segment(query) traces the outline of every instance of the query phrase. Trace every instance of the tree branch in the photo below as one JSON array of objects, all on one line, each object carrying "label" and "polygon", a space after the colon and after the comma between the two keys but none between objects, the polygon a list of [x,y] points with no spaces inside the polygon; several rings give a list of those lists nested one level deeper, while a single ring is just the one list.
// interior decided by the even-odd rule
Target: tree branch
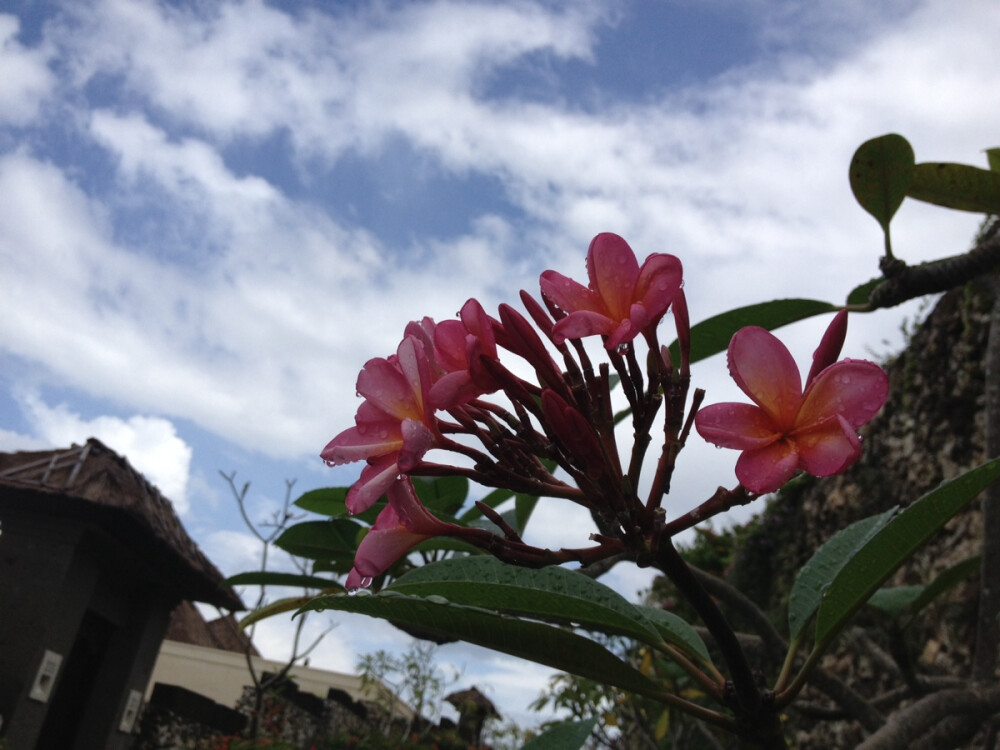
[{"label": "tree branch", "polygon": [[911,266],[897,260],[889,264],[884,264],[886,279],[869,293],[869,310],[893,307],[915,298],[946,291],[1000,267],[1000,232],[995,221],[973,249],[963,254]]},{"label": "tree branch", "polygon": [[[908,750],[919,747],[928,748],[949,748],[971,729],[974,735],[976,729],[994,713],[1000,709],[1000,687],[985,691],[960,689],[944,690],[925,697],[907,707],[892,714],[884,726],[859,745],[858,750]],[[959,717],[962,731],[957,731],[951,721],[941,724],[952,717]]]}]

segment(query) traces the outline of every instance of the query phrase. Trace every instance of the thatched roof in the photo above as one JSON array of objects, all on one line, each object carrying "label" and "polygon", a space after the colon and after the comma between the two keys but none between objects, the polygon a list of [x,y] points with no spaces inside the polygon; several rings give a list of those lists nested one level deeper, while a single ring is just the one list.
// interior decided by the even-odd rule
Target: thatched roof
[{"label": "thatched roof", "polygon": [[462,714],[470,713],[485,717],[501,718],[493,703],[475,687],[464,690],[453,692],[444,699],[451,704]]},{"label": "thatched roof", "polygon": [[231,614],[207,621],[190,601],[183,601],[171,613],[166,639],[174,641],[239,653],[245,653],[248,647],[252,655],[260,656],[245,632],[239,626],[234,615]]},{"label": "thatched roof", "polygon": [[122,457],[93,437],[82,446],[74,445],[67,449],[32,452],[0,453],[0,498],[10,502],[20,500],[22,509],[34,507],[40,512],[55,513],[94,521],[103,529],[127,539],[142,540],[141,553],[144,559],[154,564],[169,582],[179,588],[183,597],[216,605],[231,610],[246,609],[233,590],[219,586],[224,578],[188,535],[169,501]]}]

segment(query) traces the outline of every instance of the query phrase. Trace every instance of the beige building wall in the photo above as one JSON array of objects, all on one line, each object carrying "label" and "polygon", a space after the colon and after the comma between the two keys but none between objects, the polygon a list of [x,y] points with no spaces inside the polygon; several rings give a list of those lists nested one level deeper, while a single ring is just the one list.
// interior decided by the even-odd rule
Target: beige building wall
[{"label": "beige building wall", "polygon": [[[252,684],[244,654],[169,640],[163,640],[145,695],[148,702],[154,684],[158,682],[183,687],[200,694],[228,707],[234,707],[242,694],[244,686]],[[296,665],[291,668],[290,675],[301,690],[325,699],[330,688],[337,688],[349,694],[353,700],[372,700],[362,692],[361,677]],[[257,657],[252,657],[258,676],[264,672],[278,672],[285,663]],[[409,709],[401,704],[396,710],[409,719]]]}]

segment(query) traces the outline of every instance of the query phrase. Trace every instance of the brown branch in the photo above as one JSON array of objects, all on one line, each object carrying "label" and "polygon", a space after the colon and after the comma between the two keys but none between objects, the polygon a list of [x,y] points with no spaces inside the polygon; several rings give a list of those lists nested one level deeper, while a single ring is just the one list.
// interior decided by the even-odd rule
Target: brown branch
[{"label": "brown branch", "polygon": [[921,696],[945,689],[968,688],[968,681],[962,678],[949,676],[936,676],[932,677],[920,676],[918,678],[921,689],[918,695],[914,696],[909,687],[905,685],[889,690],[872,698],[870,702],[875,708],[881,711],[897,706],[903,700]]},{"label": "brown branch", "polygon": [[[979,727],[993,714],[1000,710],[1000,687],[985,691],[961,689],[943,690],[925,697],[907,707],[892,714],[884,726],[858,746],[858,750],[909,750],[913,748],[945,748],[954,747],[968,731]],[[960,724],[959,728],[955,727],[951,717],[958,717]]]},{"label": "brown branch", "polygon": [[995,223],[974,248],[966,253],[908,267],[903,261],[895,260],[885,268],[886,279],[869,294],[869,309],[873,310],[895,306],[914,298],[946,291],[1000,267],[1000,234]]},{"label": "brown branch", "polygon": [[759,719],[764,709],[763,700],[754,674],[749,665],[732,628],[713,599],[706,591],[694,573],[694,569],[683,560],[670,539],[665,537],[660,540],[655,566],[667,576],[697,612],[715,640],[729,670],[734,689],[734,708],[738,710],[741,719]]}]

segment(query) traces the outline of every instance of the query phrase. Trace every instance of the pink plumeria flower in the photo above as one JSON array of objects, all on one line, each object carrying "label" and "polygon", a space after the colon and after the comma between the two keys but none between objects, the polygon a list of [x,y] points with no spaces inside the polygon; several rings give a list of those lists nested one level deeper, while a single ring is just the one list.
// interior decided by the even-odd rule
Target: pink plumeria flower
[{"label": "pink plumeria flower", "polygon": [[814,356],[813,365],[803,391],[799,372],[787,348],[771,332],[759,327],[744,327],[733,336],[728,349],[729,370],[737,384],[755,404],[720,403],[699,410],[695,423],[700,436],[716,445],[743,451],[736,465],[736,475],[742,485],[756,494],[776,491],[801,469],[815,476],[827,476],[843,472],[860,456],[861,444],[856,430],[871,419],[883,405],[888,393],[888,376],[875,363],[847,359],[836,362],[846,331],[846,311],[840,312],[833,321]]},{"label": "pink plumeria flower", "polygon": [[423,506],[415,492],[412,481],[406,478],[392,484],[388,491],[388,504],[379,514],[374,524],[358,546],[354,567],[347,580],[346,587],[351,589],[367,586],[373,578],[384,572],[394,563],[421,542],[432,537],[451,534],[458,535],[473,531],[438,520]]},{"label": "pink plumeria flower", "polygon": [[545,271],[540,279],[542,295],[568,315],[557,322],[553,330],[553,340],[559,345],[567,339],[576,339],[597,334],[604,336],[606,349],[612,350],[632,340],[641,332],[658,323],[681,287],[682,277],[682,264],[676,257],[665,254],[651,254],[640,268],[632,249],[622,237],[610,233],[601,233],[590,244],[587,259],[589,287],[584,286],[554,271]]},{"label": "pink plumeria flower", "polygon": [[433,330],[433,344],[436,362],[444,373],[435,383],[431,391],[431,401],[437,408],[446,409],[463,404],[486,393],[494,392],[500,386],[481,368],[480,357],[497,360],[495,326],[500,325],[489,316],[476,299],[469,299],[459,312],[459,320],[446,320],[436,325]]},{"label": "pink plumeria flower", "polygon": [[357,386],[358,393],[367,399],[357,411],[355,426],[342,432],[331,441],[320,454],[331,466],[365,459],[368,463],[357,482],[350,489],[345,500],[350,513],[363,512],[378,500],[397,479],[400,473],[411,469],[435,443],[438,436],[433,408],[429,404],[429,393],[433,380],[431,365],[422,343],[415,336],[407,336],[399,346],[395,358],[370,360],[359,375]]}]

